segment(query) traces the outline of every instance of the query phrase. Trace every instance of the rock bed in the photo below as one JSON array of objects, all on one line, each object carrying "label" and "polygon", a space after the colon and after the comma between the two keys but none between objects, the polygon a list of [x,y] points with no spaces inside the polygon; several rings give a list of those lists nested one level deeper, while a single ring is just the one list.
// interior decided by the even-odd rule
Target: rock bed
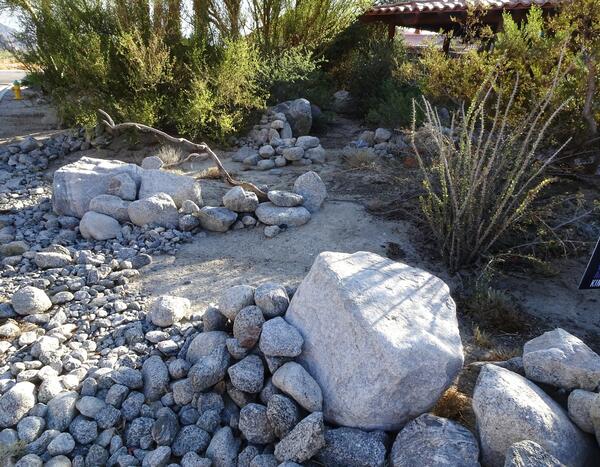
[{"label": "rock bed", "polygon": [[[598,457],[594,435],[600,439],[600,357],[574,336],[558,328],[525,344],[522,357],[504,363],[483,365],[472,399],[479,432],[475,435],[457,423],[427,413],[459,370],[463,359],[454,306],[444,283],[427,273],[368,253],[322,253],[297,291],[274,284],[237,286],[225,292],[217,304],[196,315],[186,298],[166,296],[150,298],[135,293],[129,286],[157,253],[172,252],[192,235],[176,228],[121,224],[115,240],[82,239],[75,231],[82,226],[77,214],[53,213],[61,199],[50,200],[51,188],[34,161],[14,152],[0,160],[0,172],[14,189],[4,189],[0,219],[1,291],[5,302],[0,304],[0,458],[19,467],[46,466],[264,466],[325,465],[329,466],[484,465],[581,465]],[[269,192],[270,203],[258,204],[241,188],[233,188],[224,198],[225,209],[252,206],[256,217],[272,215],[275,228],[290,207],[316,211],[327,194],[318,176],[308,171],[302,184],[307,192]],[[111,173],[104,188],[120,190],[128,183],[111,183]],[[89,212],[84,204],[67,203],[65,207]],[[66,192],[98,196],[88,190]],[[183,196],[181,210],[192,201]],[[395,424],[385,418],[397,412]]]},{"label": "rock bed", "polygon": [[312,126],[313,114],[321,112],[304,99],[296,100],[282,103],[269,109],[262,117],[259,124],[255,126],[247,137],[238,141],[241,147],[233,156],[234,161],[243,163],[245,167],[260,170],[277,170],[289,164],[300,166],[325,163],[326,151],[321,145],[318,137],[308,135]]}]

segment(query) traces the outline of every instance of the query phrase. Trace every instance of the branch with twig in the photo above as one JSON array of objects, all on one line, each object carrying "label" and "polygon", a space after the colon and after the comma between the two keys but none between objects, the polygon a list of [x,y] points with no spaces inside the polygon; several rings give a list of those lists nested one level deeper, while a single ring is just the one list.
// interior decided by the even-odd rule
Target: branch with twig
[{"label": "branch with twig", "polygon": [[206,143],[197,144],[183,138],[177,138],[155,128],[142,124],[131,122],[127,122],[116,124],[108,113],[100,109],[98,111],[103,118],[102,123],[112,132],[117,132],[130,129],[134,129],[138,131],[153,134],[164,140],[191,150],[192,154],[179,163],[189,160],[191,156],[197,153],[206,153],[213,161],[218,169],[222,179],[227,183],[233,186],[240,186],[246,190],[255,193],[260,200],[264,201],[268,199],[266,193],[255,185],[249,182],[239,181],[235,179],[227,172],[219,158]]}]

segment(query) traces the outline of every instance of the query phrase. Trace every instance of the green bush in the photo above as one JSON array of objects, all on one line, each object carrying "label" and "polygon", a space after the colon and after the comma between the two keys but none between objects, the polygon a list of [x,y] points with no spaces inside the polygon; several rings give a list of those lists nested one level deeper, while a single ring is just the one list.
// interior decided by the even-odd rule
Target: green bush
[{"label": "green bush", "polygon": [[[551,106],[555,108],[567,99],[571,98],[560,119],[555,121],[546,141],[549,145],[562,141],[568,137],[584,132],[585,123],[582,117],[585,100],[588,77],[583,54],[584,47],[576,45],[577,30],[582,31],[584,24],[577,25],[577,18],[571,18],[573,11],[586,3],[596,5],[595,10],[588,12],[594,24],[600,22],[600,2],[596,0],[584,0],[567,5],[556,18],[548,20],[543,17],[541,8],[530,8],[526,20],[518,25],[508,13],[503,16],[503,31],[496,35],[493,48],[475,47],[455,56],[445,54],[438,48],[430,47],[422,56],[413,69],[420,87],[427,98],[438,105],[450,105],[456,108],[463,103],[470,103],[475,97],[483,76],[496,72],[499,78],[494,87],[505,95],[510,94],[514,81],[518,77],[520,81],[519,89],[515,96],[510,117],[513,123],[519,121],[532,110],[532,106],[544,97],[562,60],[562,68],[567,71],[559,81]],[[593,99],[596,119],[600,118],[600,90],[598,85]],[[600,46],[589,46],[600,59]],[[592,81],[599,82],[598,71]],[[578,21],[583,22],[583,16]]]},{"label": "green bush", "polygon": [[191,81],[171,110],[171,118],[179,132],[195,139],[205,137],[215,140],[224,141],[227,137],[245,127],[248,116],[264,107],[266,94],[259,85],[261,62],[256,49],[243,39],[228,40],[220,52],[218,57],[209,62],[196,59],[194,68],[190,70]]},{"label": "green bush", "polygon": [[357,24],[349,28],[333,43],[326,53],[326,57],[330,57],[328,65],[329,71],[337,87],[348,90],[354,98],[356,116],[364,117],[369,124],[396,127],[410,126],[412,117],[412,99],[422,94],[414,82],[408,78],[404,68],[409,60],[401,36],[392,41],[388,39],[386,26]]}]

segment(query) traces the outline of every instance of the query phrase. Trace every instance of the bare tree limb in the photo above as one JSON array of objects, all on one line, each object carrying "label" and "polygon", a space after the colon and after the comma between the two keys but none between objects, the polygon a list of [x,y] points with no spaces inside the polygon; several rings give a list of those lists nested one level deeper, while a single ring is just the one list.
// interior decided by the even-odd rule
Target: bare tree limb
[{"label": "bare tree limb", "polygon": [[[141,132],[150,133],[155,135],[171,143],[179,145],[189,149],[195,153],[207,153],[217,167],[222,178],[225,182],[233,186],[240,186],[246,190],[255,193],[261,202],[267,200],[267,194],[255,185],[249,182],[235,180],[227,171],[224,167],[219,158],[206,143],[197,144],[183,138],[177,138],[155,128],[142,124],[131,122],[127,122],[115,124],[109,114],[99,108],[98,111],[103,118],[102,123],[113,132],[117,132],[129,129],[135,129]],[[188,156],[184,161],[190,159]]]}]

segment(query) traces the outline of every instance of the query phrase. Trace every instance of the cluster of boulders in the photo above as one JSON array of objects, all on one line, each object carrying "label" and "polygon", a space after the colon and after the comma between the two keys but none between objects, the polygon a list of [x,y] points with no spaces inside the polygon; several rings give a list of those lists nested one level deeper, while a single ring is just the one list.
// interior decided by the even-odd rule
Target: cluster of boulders
[{"label": "cluster of boulders", "polygon": [[356,140],[350,142],[344,150],[345,154],[350,154],[361,151],[366,152],[374,158],[379,157],[388,157],[397,156],[403,153],[409,147],[403,134],[384,128],[378,128],[374,131],[366,130],[361,133]]},{"label": "cluster of boulders", "polygon": [[[225,291],[216,304],[199,314],[185,297],[157,296],[149,306],[141,296],[126,300],[115,294],[125,289],[136,259],[120,261],[90,251],[76,253],[63,277],[71,284],[76,276],[85,285],[93,271],[112,271],[99,283],[71,292],[69,287],[51,286],[42,279],[61,276],[61,269],[49,266],[11,295],[11,303],[2,308],[14,317],[0,325],[1,342],[9,342],[8,361],[0,370],[0,456],[12,457],[18,467],[47,465],[56,466],[286,466],[303,465],[400,467],[415,465],[583,466],[598,454],[591,433],[600,437],[600,357],[575,337],[559,328],[525,344],[523,356],[502,365],[483,365],[472,399],[478,430],[475,434],[456,422],[428,413],[460,372],[464,358],[454,303],[444,282],[429,273],[370,253],[321,253],[297,290],[274,283],[236,286]],[[569,393],[567,410],[560,405],[560,393]],[[39,326],[31,332],[23,323]],[[66,260],[69,252],[57,250]]]},{"label": "cluster of boulders", "polygon": [[241,162],[248,167],[254,167],[259,170],[276,170],[289,164],[304,166],[315,163],[320,164],[325,162],[326,153],[318,137],[308,135],[312,126],[313,114],[321,112],[315,106],[311,106],[310,102],[305,99],[296,100],[282,103],[268,109],[259,122],[245,139],[239,141],[241,147],[233,156],[234,161]]},{"label": "cluster of boulders", "polygon": [[98,240],[120,239],[130,224],[141,227],[151,226],[166,229],[178,229],[184,232],[196,232],[202,230],[221,232],[264,224],[266,237],[272,237],[287,227],[303,225],[310,220],[311,214],[320,208],[327,194],[325,185],[316,172],[306,172],[294,182],[293,192],[279,191],[268,191],[269,202],[260,203],[256,194],[239,186],[233,188],[223,196],[223,206],[204,206],[199,183],[192,177],[161,170],[162,162],[158,157],[152,156],[144,159],[141,167],[134,164],[85,157],[56,171],[54,177],[52,198],[54,211],[59,215],[80,218],[79,231],[84,238]]}]

